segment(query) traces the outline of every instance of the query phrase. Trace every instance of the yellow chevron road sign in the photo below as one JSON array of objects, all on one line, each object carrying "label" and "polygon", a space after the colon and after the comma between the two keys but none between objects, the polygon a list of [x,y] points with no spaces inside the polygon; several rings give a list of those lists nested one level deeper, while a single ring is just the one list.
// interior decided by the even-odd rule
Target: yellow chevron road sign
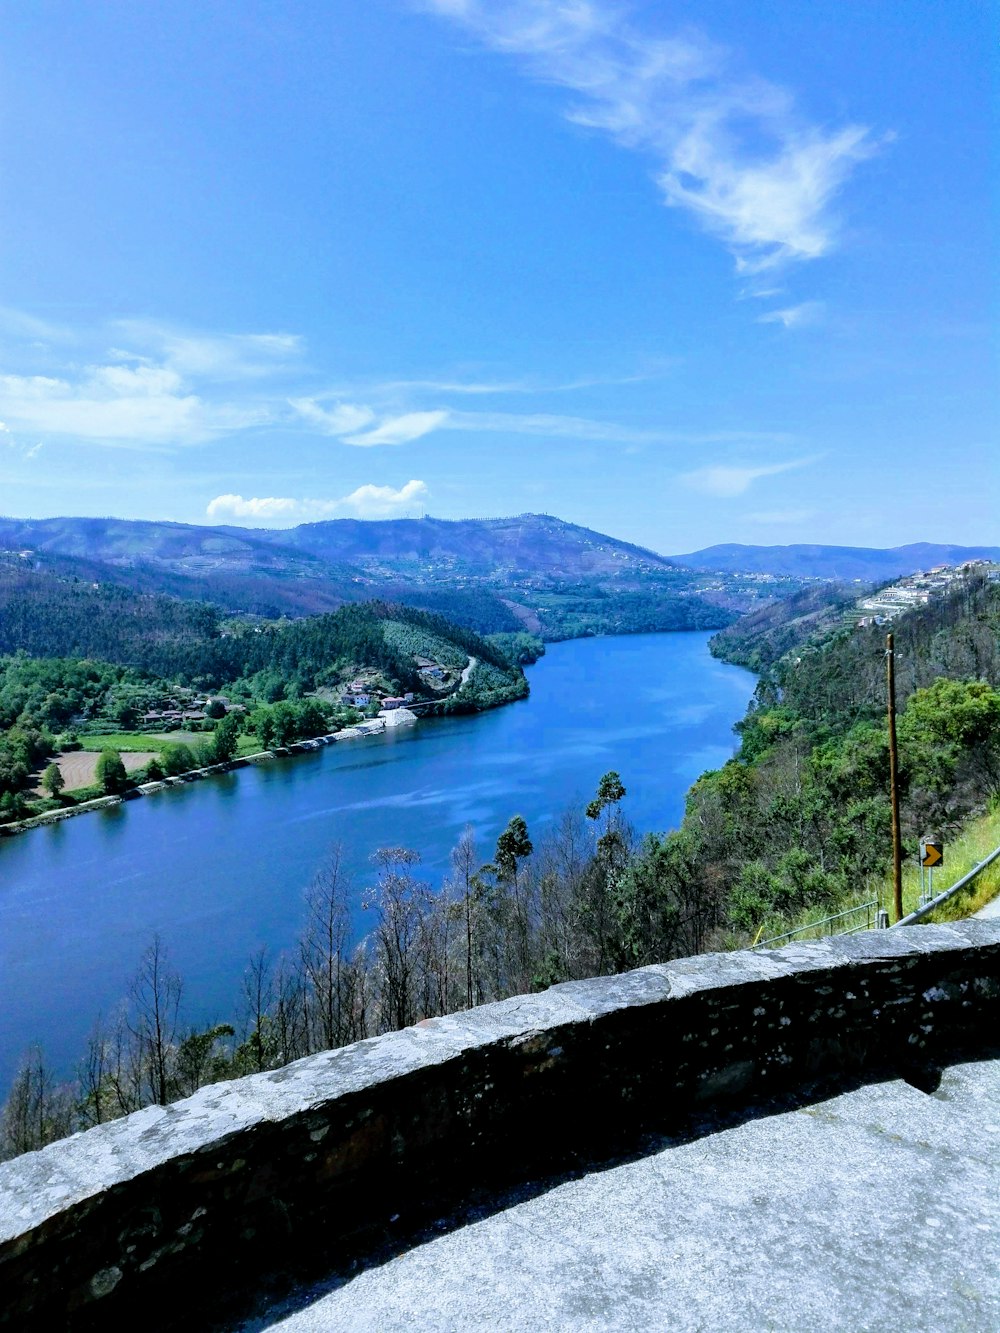
[{"label": "yellow chevron road sign", "polygon": [[920,861],[922,866],[928,868],[938,867],[943,864],[943,842],[926,839],[920,842]]}]

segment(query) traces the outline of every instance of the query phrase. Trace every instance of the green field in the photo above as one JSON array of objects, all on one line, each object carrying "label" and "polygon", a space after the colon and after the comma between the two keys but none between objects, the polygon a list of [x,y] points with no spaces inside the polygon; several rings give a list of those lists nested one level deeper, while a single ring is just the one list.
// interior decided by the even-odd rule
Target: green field
[{"label": "green field", "polygon": [[165,745],[173,743],[195,744],[208,739],[211,733],[193,733],[189,731],[176,731],[165,733],[149,733],[123,732],[79,735],[81,749],[85,751],[101,751],[105,749],[112,749],[122,752],[146,752],[162,750]]}]

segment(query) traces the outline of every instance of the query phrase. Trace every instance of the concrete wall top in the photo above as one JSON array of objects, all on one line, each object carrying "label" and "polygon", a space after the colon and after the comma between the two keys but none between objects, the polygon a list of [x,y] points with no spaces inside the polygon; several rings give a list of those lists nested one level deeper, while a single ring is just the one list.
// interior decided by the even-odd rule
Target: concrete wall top
[{"label": "concrete wall top", "polygon": [[30,1327],[34,1313],[52,1319],[53,1289],[63,1287],[66,1310],[80,1310],[79,1327],[111,1310],[105,1295],[139,1292],[155,1265],[169,1295],[169,1275],[230,1262],[230,1246],[258,1244],[273,1255],[279,1233],[292,1249],[317,1216],[350,1209],[351,1225],[402,1188],[429,1199],[447,1190],[450,1171],[466,1182],[504,1153],[508,1138],[532,1144],[539,1162],[580,1129],[579,1106],[585,1102],[610,1125],[639,1105],[688,1106],[765,1091],[843,1069],[931,1057],[959,1039],[983,1040],[1000,1005],[1000,923],[970,921],[794,943],[779,949],[695,956],[613,977],[563,983],[539,994],[516,997],[306,1058],[272,1072],[209,1086],[168,1107],[151,1107],[0,1165],[0,1291],[9,1278],[29,1292],[7,1317],[16,1326]]}]

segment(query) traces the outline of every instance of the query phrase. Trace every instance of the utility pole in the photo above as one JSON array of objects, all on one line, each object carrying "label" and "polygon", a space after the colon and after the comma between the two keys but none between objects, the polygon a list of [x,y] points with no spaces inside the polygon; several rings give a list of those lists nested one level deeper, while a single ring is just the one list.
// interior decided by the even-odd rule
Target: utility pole
[{"label": "utility pole", "polygon": [[899,922],[903,916],[902,895],[902,858],[898,782],[898,761],[896,729],[894,650],[894,635],[888,632],[886,642],[888,730],[890,763],[890,788],[892,823],[893,857],[893,902],[895,922]]}]

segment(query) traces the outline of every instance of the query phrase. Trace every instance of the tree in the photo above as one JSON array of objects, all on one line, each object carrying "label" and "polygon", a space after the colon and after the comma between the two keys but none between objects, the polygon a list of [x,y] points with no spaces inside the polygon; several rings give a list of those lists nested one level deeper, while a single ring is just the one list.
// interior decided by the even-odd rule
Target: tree
[{"label": "tree", "polygon": [[45,1067],[40,1048],[35,1047],[27,1054],[16,1077],[9,1097],[0,1114],[0,1160],[38,1149],[70,1133],[73,1127],[73,1106],[66,1089],[56,1087],[51,1074]]},{"label": "tree", "polygon": [[127,783],[127,773],[120,755],[116,750],[106,749],[101,752],[97,761],[95,776],[97,785],[101,787],[106,794],[121,794],[125,790]]},{"label": "tree", "polygon": [[204,711],[207,718],[215,720],[221,719],[226,716],[226,710],[225,706],[220,699],[213,698],[207,701]]},{"label": "tree", "polygon": [[152,1101],[164,1106],[171,1100],[175,1078],[175,1061],[179,1006],[182,987],[180,977],[172,970],[161,938],[157,934],[142,956],[139,968],[132,981],[129,994],[130,1002],[129,1028],[137,1045],[137,1055]]},{"label": "tree", "polygon": [[271,713],[273,729],[273,742],[278,746],[286,746],[296,739],[298,728],[298,710],[294,704],[284,701],[280,701],[272,706]]},{"label": "tree", "polygon": [[477,977],[474,962],[474,941],[478,911],[478,901],[482,892],[482,883],[475,871],[478,860],[474,829],[471,824],[467,824],[451,853],[452,881],[461,901],[465,938],[465,1000],[467,1009],[473,1007],[477,990]]},{"label": "tree", "polygon": [[354,970],[350,957],[350,914],[351,886],[342,864],[343,852],[339,844],[333,847],[306,894],[307,924],[301,944],[302,967],[309,989],[311,1015],[316,1049],[331,1049],[345,1044],[359,1037],[354,1009]]},{"label": "tree", "polygon": [[261,946],[251,958],[242,980],[243,1016],[243,1039],[234,1054],[234,1064],[238,1073],[261,1072],[276,1063],[277,1037],[274,1030],[272,1013],[275,997],[271,965],[266,946]]},{"label": "tree", "polygon": [[204,1084],[218,1081],[226,1077],[228,1072],[228,1058],[219,1044],[225,1038],[234,1037],[234,1028],[229,1024],[220,1024],[201,1032],[192,1032],[181,1041],[176,1053],[175,1072],[178,1095],[183,1097],[191,1094]]},{"label": "tree", "polygon": [[534,849],[524,818],[515,814],[498,838],[495,854],[496,877],[500,886],[510,891],[513,918],[510,944],[512,955],[510,980],[518,991],[527,989],[530,981],[529,939],[530,923],[525,879],[520,863],[530,856]]},{"label": "tree", "polygon": [[42,775],[41,784],[53,799],[57,799],[65,786],[65,781],[57,764],[53,763],[47,767]]},{"label": "tree", "polygon": [[164,773],[168,776],[178,776],[191,770],[197,766],[197,761],[190,747],[181,743],[169,743],[163,746],[160,755],[160,764]]},{"label": "tree", "polygon": [[403,847],[385,847],[377,850],[372,858],[379,870],[377,885],[363,896],[363,908],[375,910],[377,918],[372,937],[375,963],[378,970],[381,994],[381,1025],[383,1030],[404,1028],[416,1020],[414,974],[417,963],[415,949],[427,900],[427,887],[415,879],[411,869],[420,861],[418,853]]},{"label": "tree", "polygon": [[251,730],[255,732],[263,749],[270,749],[275,742],[275,728],[272,708],[266,705],[261,705],[249,716],[248,721]]},{"label": "tree", "polygon": [[208,747],[209,763],[227,763],[233,759],[237,752],[240,729],[240,722],[237,714],[228,714],[218,722],[211,737]]}]

